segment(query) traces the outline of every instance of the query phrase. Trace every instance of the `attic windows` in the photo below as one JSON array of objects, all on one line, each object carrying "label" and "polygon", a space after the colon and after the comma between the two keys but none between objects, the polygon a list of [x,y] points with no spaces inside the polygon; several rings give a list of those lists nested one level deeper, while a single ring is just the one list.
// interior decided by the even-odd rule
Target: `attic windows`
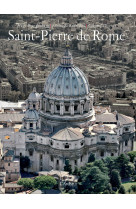
[{"label": "attic windows", "polygon": [[101,139],[101,141],[105,141],[105,137],[103,136],[99,139]]},{"label": "attic windows", "polygon": [[85,145],[84,144],[83,140],[81,143],[81,146]]},{"label": "attic windows", "polygon": [[65,145],[66,150],[67,149],[69,149],[69,144],[67,142]]},{"label": "attic windows", "polygon": [[129,127],[126,127],[124,128],[126,132],[129,131]]},{"label": "attic windows", "polygon": [[53,146],[53,141],[50,141],[50,145]]}]

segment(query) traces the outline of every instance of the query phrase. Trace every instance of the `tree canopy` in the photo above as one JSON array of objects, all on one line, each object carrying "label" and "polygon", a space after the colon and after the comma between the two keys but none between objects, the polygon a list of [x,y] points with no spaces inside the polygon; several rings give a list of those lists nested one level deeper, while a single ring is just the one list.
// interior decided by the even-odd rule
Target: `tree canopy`
[{"label": "tree canopy", "polygon": [[99,194],[104,192],[104,189],[105,191],[109,182],[109,177],[102,172],[98,167],[94,166],[91,167],[87,167],[82,171],[81,176],[79,180],[78,185],[79,193],[90,194]]},{"label": "tree canopy", "polygon": [[17,184],[19,185],[23,185],[25,189],[30,189],[34,188],[33,179],[27,178],[22,178],[18,180]]},{"label": "tree canopy", "polygon": [[34,181],[34,187],[38,189],[43,190],[52,189],[57,183],[57,182],[54,177],[50,176],[39,176],[35,178]]},{"label": "tree canopy", "polygon": [[110,184],[111,182],[112,187],[117,187],[115,188],[119,189],[121,185],[121,179],[118,171],[114,169],[113,171],[112,169],[110,180]]}]

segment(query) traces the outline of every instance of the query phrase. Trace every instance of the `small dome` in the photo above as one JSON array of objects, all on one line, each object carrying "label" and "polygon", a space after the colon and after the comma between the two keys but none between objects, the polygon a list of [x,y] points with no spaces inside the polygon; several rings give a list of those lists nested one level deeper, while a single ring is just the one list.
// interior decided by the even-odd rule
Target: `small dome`
[{"label": "small dome", "polygon": [[28,109],[25,114],[25,117],[23,118],[27,119],[31,119],[38,120],[39,118],[38,112],[37,111],[32,109]]},{"label": "small dome", "polygon": [[40,99],[40,95],[37,91],[36,93],[36,88],[34,86],[33,91],[34,92],[31,92],[28,98],[28,100],[36,100]]},{"label": "small dome", "polygon": [[68,50],[67,48],[66,50],[63,57],[61,59],[60,66],[53,70],[47,79],[45,85],[44,89],[45,93],[49,95],[60,96],[83,96],[89,94],[89,84],[87,79],[82,71],[77,67],[73,65],[73,60],[71,55]]}]

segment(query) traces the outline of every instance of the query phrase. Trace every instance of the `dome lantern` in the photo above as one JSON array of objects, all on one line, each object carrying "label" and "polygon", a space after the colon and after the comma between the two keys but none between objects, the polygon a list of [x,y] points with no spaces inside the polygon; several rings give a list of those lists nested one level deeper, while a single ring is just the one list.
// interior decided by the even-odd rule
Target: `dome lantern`
[{"label": "dome lantern", "polygon": [[66,49],[64,54],[61,59],[61,63],[60,61],[61,66],[62,66],[65,67],[63,66],[68,67],[73,65],[73,59],[71,53],[69,51],[69,45],[66,45]]}]

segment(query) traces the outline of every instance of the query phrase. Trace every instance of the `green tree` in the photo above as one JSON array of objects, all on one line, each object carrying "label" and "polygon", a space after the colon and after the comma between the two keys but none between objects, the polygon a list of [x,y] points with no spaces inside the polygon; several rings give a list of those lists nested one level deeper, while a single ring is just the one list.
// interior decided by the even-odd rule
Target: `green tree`
[{"label": "green tree", "polygon": [[113,169],[116,169],[116,165],[115,160],[117,158],[113,157],[107,157],[104,159],[105,165],[108,169],[109,176],[111,176],[111,173]]},{"label": "green tree", "polygon": [[54,177],[50,176],[39,176],[35,178],[34,181],[34,188],[42,190],[52,189],[56,184],[57,186],[57,182]]},{"label": "green tree", "polygon": [[17,184],[19,185],[23,185],[25,189],[33,189],[34,188],[33,179],[27,178],[22,178],[18,180]]},{"label": "green tree", "polygon": [[115,187],[119,189],[121,185],[121,179],[118,171],[114,169],[113,171],[112,169],[110,180],[110,184],[111,182],[112,187]]},{"label": "green tree", "polygon": [[130,189],[131,189],[131,192],[132,190],[135,194],[136,190],[136,185],[132,185]]},{"label": "green tree", "polygon": [[136,183],[136,175],[135,176],[134,174],[133,179]]},{"label": "green tree", "polygon": [[108,174],[108,169],[105,164],[103,160],[95,160],[93,164],[93,166],[97,166],[103,173]]},{"label": "green tree", "polygon": [[121,185],[118,191],[119,194],[126,194],[126,193],[125,189],[123,185]]},{"label": "green tree", "polygon": [[73,172],[73,175],[78,175],[79,171],[77,167],[76,166]]},{"label": "green tree", "polygon": [[95,157],[94,153],[90,153],[90,155],[88,159],[88,163],[93,162],[95,161]]},{"label": "green tree", "polygon": [[129,178],[134,172],[134,166],[133,164],[129,162],[129,158],[123,154],[121,154],[118,158],[117,156],[116,163],[116,164],[120,172],[121,179],[122,178]]},{"label": "green tree", "polygon": [[26,156],[21,156],[20,159],[20,167],[21,171],[24,171],[24,168],[27,168],[27,170],[30,166],[30,159]]},{"label": "green tree", "polygon": [[136,158],[136,151],[130,151],[132,152],[128,152],[127,155],[129,156],[130,160],[130,162],[134,163],[134,159]]},{"label": "green tree", "polygon": [[68,171],[70,175],[71,173],[72,175],[72,170],[71,166],[69,162],[69,159],[66,159],[65,162],[64,171]]},{"label": "green tree", "polygon": [[79,178],[78,185],[78,193],[91,194],[99,194],[104,192],[107,188],[107,186],[109,182],[109,177],[102,172],[98,167],[94,166],[92,167],[86,167],[81,174],[81,177]]}]

